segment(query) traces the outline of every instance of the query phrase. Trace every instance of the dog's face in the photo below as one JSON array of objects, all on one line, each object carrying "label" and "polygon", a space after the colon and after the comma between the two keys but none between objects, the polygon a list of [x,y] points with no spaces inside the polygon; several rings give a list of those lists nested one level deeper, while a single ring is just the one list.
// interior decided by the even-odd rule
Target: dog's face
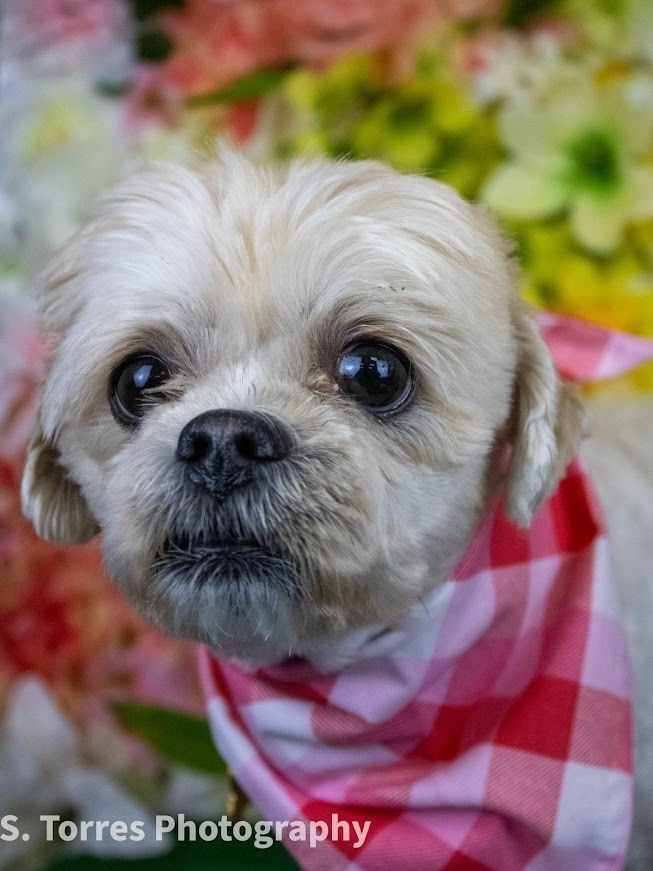
[{"label": "dog's face", "polygon": [[171,633],[205,642],[217,653],[267,661],[308,650],[312,642],[364,624],[397,623],[413,603],[444,578],[459,557],[482,510],[508,439],[513,445],[507,499],[510,516],[524,525],[554,485],[575,447],[580,414],[555,376],[550,357],[516,297],[504,247],[489,218],[444,186],[422,178],[401,176],[377,164],[314,162],[279,171],[256,168],[240,156],[229,154],[199,173],[171,165],[152,169],[123,184],[100,204],[95,218],[56,258],[45,276],[44,319],[55,346],[24,478],[23,506],[43,537],[82,542],[100,531],[106,569],[147,617]]}]

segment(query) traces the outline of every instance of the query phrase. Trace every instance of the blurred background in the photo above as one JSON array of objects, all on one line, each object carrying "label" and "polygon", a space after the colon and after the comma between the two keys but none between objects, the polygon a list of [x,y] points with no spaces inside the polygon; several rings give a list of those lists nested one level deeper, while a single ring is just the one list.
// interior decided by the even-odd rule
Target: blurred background
[{"label": "blurred background", "polygon": [[[180,868],[294,868],[282,849],[254,850],[250,845],[159,842],[47,842],[39,814],[61,814],[63,819],[151,819],[156,812],[206,819],[223,812],[226,792],[224,771],[204,723],[192,647],[165,639],[141,622],[101,573],[97,544],[65,549],[39,541],[19,511],[19,483],[26,442],[33,424],[46,346],[35,325],[32,279],[49,255],[86,219],[95,197],[107,186],[149,159],[193,160],[212,153],[220,136],[262,159],[284,161],[295,155],[322,154],[383,159],[403,171],[426,173],[487,204],[515,242],[524,296],[535,306],[653,339],[653,3],[646,0],[172,0],[0,0],[0,814],[17,814],[30,840],[0,841],[1,869]],[[653,365],[585,390],[643,400],[653,390]]]}]

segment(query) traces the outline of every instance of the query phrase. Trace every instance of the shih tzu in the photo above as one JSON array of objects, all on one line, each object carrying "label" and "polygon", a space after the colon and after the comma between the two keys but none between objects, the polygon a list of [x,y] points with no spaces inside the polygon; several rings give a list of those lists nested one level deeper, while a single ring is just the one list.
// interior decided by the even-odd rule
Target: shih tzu
[{"label": "shih tzu", "polygon": [[239,154],[226,152],[219,161],[197,170],[171,165],[154,166],[121,184],[101,201],[91,222],[55,257],[43,277],[43,319],[53,347],[39,418],[25,469],[22,505],[41,536],[63,542],[82,542],[100,533],[105,568],[141,612],[164,631],[200,642],[221,660],[240,659],[252,670],[318,656],[365,627],[400,627],[447,582],[497,495],[503,494],[506,516],[526,528],[556,489],[579,445],[584,414],[576,396],[558,377],[547,349],[517,293],[507,247],[488,215],[436,181],[398,174],[375,162],[308,161],[277,169],[256,167]]}]

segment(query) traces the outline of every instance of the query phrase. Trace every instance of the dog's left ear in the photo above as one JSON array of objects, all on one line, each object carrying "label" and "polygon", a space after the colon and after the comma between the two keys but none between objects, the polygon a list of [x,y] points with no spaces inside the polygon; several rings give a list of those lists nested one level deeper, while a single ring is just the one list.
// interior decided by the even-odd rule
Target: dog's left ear
[{"label": "dog's left ear", "polygon": [[70,477],[59,461],[58,451],[45,437],[39,423],[30,442],[21,487],[21,499],[23,512],[32,522],[38,535],[47,540],[63,544],[74,544],[83,543],[94,537],[100,530],[89,510],[79,487]]},{"label": "dog's left ear", "polygon": [[583,406],[571,387],[558,378],[551,355],[536,326],[520,301],[515,300],[513,314],[514,332],[518,347],[518,359],[515,383],[512,437],[513,453],[507,481],[507,512],[509,517],[522,527],[528,526],[544,500],[554,492],[568,464],[576,454],[583,431],[584,415]]}]

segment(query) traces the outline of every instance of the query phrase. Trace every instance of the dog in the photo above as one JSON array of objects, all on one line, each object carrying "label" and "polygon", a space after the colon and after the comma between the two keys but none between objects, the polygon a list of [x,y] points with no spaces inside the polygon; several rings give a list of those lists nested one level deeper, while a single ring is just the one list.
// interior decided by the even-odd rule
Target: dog
[{"label": "dog", "polygon": [[259,167],[227,149],[218,161],[196,168],[161,164],[142,171],[105,196],[89,223],[61,250],[41,277],[43,322],[53,348],[36,431],[29,447],[22,492],[24,510],[41,537],[76,544],[100,534],[106,570],[142,614],[165,632],[199,642],[222,662],[240,661],[248,674],[309,660],[332,670],[349,665],[353,648],[341,642],[374,628],[374,638],[407,625],[421,607],[427,617],[498,495],[510,522],[526,529],[556,490],[579,447],[585,413],[574,391],[558,377],[550,354],[518,293],[509,247],[486,212],[437,181],[398,174],[377,162],[297,161],[284,168]]}]

